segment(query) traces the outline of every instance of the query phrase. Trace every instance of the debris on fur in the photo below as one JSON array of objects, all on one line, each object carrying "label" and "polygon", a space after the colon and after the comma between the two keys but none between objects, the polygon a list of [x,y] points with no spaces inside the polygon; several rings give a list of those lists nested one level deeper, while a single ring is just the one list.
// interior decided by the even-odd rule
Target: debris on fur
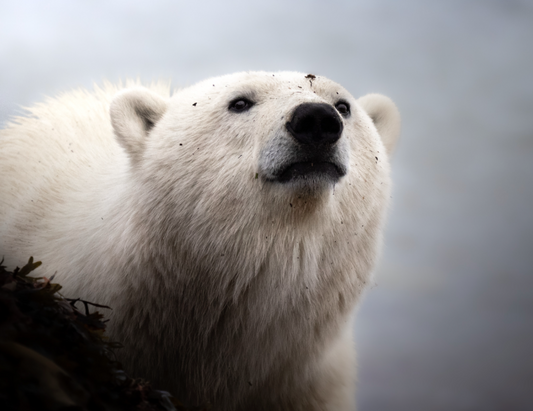
[{"label": "debris on fur", "polygon": [[[3,411],[63,410],[97,411],[104,410],[163,411],[194,410],[183,405],[167,392],[156,390],[146,380],[130,378],[115,359],[114,350],[122,347],[119,343],[108,341],[105,332],[106,323],[102,314],[89,311],[89,306],[107,309],[110,308],[78,299],[67,299],[59,294],[60,285],[51,282],[53,278],[34,278],[27,275],[41,264],[30,259],[26,265],[11,272],[0,261],[0,403]],[[81,304],[84,309],[82,313],[77,307]],[[194,408],[199,411],[206,408]]]}]

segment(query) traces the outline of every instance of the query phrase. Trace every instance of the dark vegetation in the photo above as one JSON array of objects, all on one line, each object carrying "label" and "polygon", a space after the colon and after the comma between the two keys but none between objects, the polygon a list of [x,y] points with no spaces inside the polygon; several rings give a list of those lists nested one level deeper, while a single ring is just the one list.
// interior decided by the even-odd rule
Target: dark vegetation
[{"label": "dark vegetation", "polygon": [[179,402],[168,393],[154,389],[146,380],[130,378],[115,357],[115,351],[122,346],[118,343],[109,341],[105,335],[106,322],[102,314],[93,310],[110,308],[77,299],[65,299],[59,292],[61,286],[46,278],[34,278],[27,275],[42,263],[30,261],[23,267],[10,272],[0,263],[0,410],[5,411],[62,410],[67,411],[132,410],[141,411],[164,410],[192,410]]}]

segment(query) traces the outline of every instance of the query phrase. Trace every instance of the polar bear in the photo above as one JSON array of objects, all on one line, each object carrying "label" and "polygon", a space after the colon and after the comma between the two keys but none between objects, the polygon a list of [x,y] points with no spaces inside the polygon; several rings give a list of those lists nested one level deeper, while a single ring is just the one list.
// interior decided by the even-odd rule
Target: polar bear
[{"label": "polar bear", "polygon": [[354,410],[354,355],[351,314],[369,279],[378,254],[381,234],[390,191],[389,158],[399,131],[400,119],[395,105],[388,98],[374,93],[355,100],[343,87],[323,77],[290,72],[248,72],[213,78],[171,94],[167,85],[155,84],[144,88],[138,83],[71,92],[30,108],[28,116],[15,118],[0,134],[0,251],[9,267],[23,263],[31,255],[43,262],[39,275],[55,275],[64,293],[113,307],[108,329],[112,339],[125,343],[120,356],[127,371],[145,377],[189,404],[212,403],[215,410]]}]

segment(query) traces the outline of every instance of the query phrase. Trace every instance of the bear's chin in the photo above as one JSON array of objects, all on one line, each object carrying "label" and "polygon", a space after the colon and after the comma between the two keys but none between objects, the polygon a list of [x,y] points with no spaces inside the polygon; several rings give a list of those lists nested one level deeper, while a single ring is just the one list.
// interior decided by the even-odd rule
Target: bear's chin
[{"label": "bear's chin", "polygon": [[312,174],[300,175],[283,182],[277,182],[284,189],[289,191],[293,195],[297,195],[306,198],[315,197],[315,198],[323,196],[322,195],[335,189],[335,184],[340,180],[328,174],[318,173],[310,173]]},{"label": "bear's chin", "polygon": [[283,170],[275,180],[273,181],[294,194],[307,197],[315,197],[319,196],[323,193],[334,189],[335,185],[345,174],[344,170],[330,162],[298,162],[292,164]]},{"label": "bear's chin", "polygon": [[312,184],[320,183],[333,184],[337,183],[345,173],[340,167],[331,162],[298,162],[290,165],[283,171],[277,179],[281,183],[288,183],[301,181],[305,182],[309,181]]}]

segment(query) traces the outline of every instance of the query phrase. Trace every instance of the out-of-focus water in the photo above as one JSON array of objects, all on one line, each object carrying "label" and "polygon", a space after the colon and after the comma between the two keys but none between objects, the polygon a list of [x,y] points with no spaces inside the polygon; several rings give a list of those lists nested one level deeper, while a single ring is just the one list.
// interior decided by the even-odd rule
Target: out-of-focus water
[{"label": "out-of-focus water", "polygon": [[376,286],[367,293],[356,320],[359,367],[358,402],[360,411],[409,410],[533,410],[533,209],[533,2],[513,0],[499,1],[313,1],[226,2],[136,1],[13,1],[0,2],[0,123],[21,110],[17,109],[76,86],[90,87],[93,82],[138,76],[144,79],[171,78],[176,86],[187,85],[209,76],[244,70],[295,70],[324,75],[342,84],[355,95],[379,91],[395,99],[403,115],[403,132],[393,163],[395,189],[383,256],[376,274]]}]

